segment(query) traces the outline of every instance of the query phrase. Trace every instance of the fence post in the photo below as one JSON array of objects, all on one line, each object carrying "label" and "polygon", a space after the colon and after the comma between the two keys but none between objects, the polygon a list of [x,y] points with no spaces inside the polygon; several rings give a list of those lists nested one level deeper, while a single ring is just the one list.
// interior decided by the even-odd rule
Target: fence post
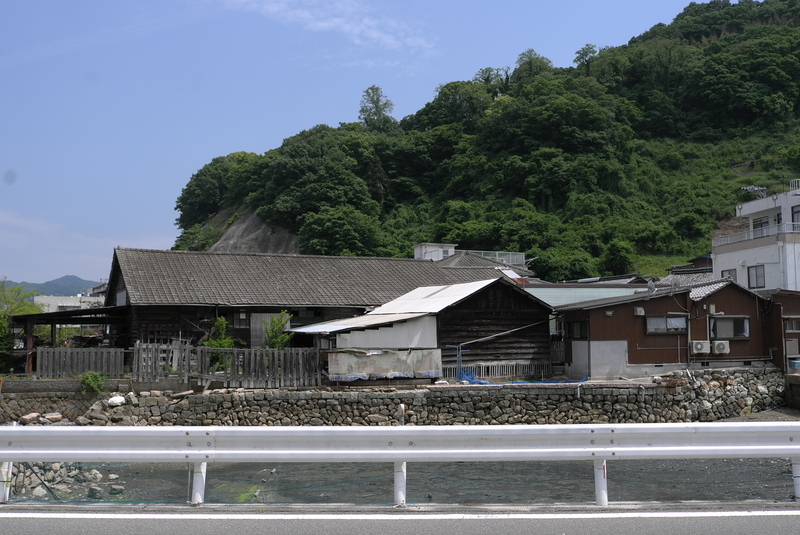
[{"label": "fence post", "polygon": [[596,504],[599,506],[608,506],[607,474],[607,469],[606,460],[594,459],[594,472],[595,490]]},{"label": "fence post", "polygon": [[[394,508],[406,508],[406,483],[407,477],[406,462],[395,461],[394,466]],[[398,422],[397,426],[403,426],[405,421],[405,405],[401,403],[398,407],[398,414],[397,418]]]},{"label": "fence post", "polygon": [[201,505],[204,501],[205,486],[206,482],[207,464],[206,462],[197,462],[193,464],[193,471],[192,484],[190,492],[191,497],[189,503],[191,505]]}]

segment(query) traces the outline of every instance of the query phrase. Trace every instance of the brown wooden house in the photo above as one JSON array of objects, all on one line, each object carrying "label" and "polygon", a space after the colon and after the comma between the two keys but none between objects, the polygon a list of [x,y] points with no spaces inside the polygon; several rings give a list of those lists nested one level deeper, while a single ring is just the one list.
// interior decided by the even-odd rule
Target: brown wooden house
[{"label": "brown wooden house", "polygon": [[759,365],[769,361],[782,368],[779,356],[769,349],[774,315],[768,314],[769,301],[729,280],[673,288],[653,288],[636,294],[564,305],[556,308],[560,327],[564,334],[566,359],[569,375],[574,378],[588,377],[594,379],[648,376],[663,373],[673,369]]},{"label": "brown wooden house", "polygon": [[768,351],[772,358],[773,362],[787,372],[795,374],[800,373],[800,291],[778,290],[769,294],[770,300],[766,315],[769,320],[765,332]]}]

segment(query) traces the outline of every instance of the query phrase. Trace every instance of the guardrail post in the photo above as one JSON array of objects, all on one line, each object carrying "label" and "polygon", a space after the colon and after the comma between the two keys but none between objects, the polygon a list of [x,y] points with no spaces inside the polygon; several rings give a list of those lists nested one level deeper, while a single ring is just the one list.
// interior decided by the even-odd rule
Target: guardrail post
[{"label": "guardrail post", "polygon": [[607,474],[607,469],[606,460],[594,459],[594,470],[595,490],[596,504],[599,506],[608,506]]},{"label": "guardrail post", "polygon": [[[395,461],[394,466],[394,507],[399,508],[406,508],[406,483],[407,477],[406,462],[401,462]],[[405,422],[405,405],[401,403],[398,407],[398,414],[397,418],[398,422],[398,426],[403,426]]]},{"label": "guardrail post", "polygon": [[9,501],[10,497],[10,491],[13,473],[13,462],[2,462],[0,465],[0,503],[5,503]]},{"label": "guardrail post", "polygon": [[[9,461],[7,462],[0,462],[0,503],[5,503],[9,501],[10,497],[10,491],[13,474],[13,461]],[[19,424],[15,421],[11,426],[16,426]]]},{"label": "guardrail post", "polygon": [[800,457],[792,457],[791,460],[793,481],[794,499],[796,502],[800,502]]},{"label": "guardrail post", "polygon": [[191,505],[201,505],[204,501],[204,497],[206,478],[207,466],[207,462],[198,462],[193,464],[193,474],[191,492],[191,497],[189,503]]}]

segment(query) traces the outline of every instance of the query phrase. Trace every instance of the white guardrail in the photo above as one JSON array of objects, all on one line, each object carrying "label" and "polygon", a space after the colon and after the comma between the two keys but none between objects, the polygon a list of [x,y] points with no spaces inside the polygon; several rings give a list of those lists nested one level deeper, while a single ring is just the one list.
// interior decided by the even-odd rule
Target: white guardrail
[{"label": "white guardrail", "polygon": [[[800,496],[800,422],[738,423],[521,425],[478,426],[278,427],[148,427],[144,426],[72,427],[0,427],[0,464],[29,461],[63,462],[186,462],[195,465],[190,503],[196,505],[203,503],[207,463],[292,462],[393,462],[395,466],[395,505],[405,506],[406,462],[507,461],[548,461],[593,460],[596,503],[608,506],[606,461],[632,459],[787,458],[791,460],[795,496]],[[6,492],[0,495],[0,501],[8,501],[8,487],[11,478],[10,467],[4,473]]]}]

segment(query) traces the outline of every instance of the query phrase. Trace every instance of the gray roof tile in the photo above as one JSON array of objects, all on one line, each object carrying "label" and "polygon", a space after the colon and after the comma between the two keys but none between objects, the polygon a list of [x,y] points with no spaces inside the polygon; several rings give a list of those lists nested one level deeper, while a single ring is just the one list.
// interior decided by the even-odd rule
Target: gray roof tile
[{"label": "gray roof tile", "polygon": [[431,261],[396,258],[342,257],[248,253],[219,253],[116,248],[115,259],[133,305],[174,304],[333,306],[347,306],[364,307],[381,305],[420,286],[445,285],[503,277],[501,270],[487,267],[463,269],[438,265]]}]

